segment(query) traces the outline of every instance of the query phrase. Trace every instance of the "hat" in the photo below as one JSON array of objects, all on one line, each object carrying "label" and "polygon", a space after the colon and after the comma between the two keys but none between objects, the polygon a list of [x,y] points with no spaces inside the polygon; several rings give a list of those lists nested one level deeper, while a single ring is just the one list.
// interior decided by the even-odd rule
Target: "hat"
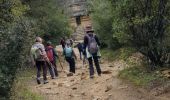
[{"label": "hat", "polygon": [[36,37],[35,42],[42,42],[42,38],[40,37]]},{"label": "hat", "polygon": [[52,44],[51,41],[47,41],[47,45],[51,45]]},{"label": "hat", "polygon": [[91,25],[87,25],[89,26],[86,26],[85,31],[86,32],[93,32],[94,30]]}]

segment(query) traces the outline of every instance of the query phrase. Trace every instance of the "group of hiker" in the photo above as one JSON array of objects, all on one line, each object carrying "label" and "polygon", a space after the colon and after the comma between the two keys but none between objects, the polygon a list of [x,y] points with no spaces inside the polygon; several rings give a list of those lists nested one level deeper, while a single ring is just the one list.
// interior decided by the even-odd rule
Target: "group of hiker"
[{"label": "group of hiker", "polygon": [[[73,48],[76,47],[77,47],[80,55],[80,60],[83,60],[83,64],[87,58],[89,65],[90,78],[94,78],[94,73],[93,60],[96,67],[97,72],[98,76],[101,76],[101,70],[99,62],[99,59],[101,56],[99,49],[100,43],[98,38],[94,33],[92,26],[87,26],[85,30],[86,31],[86,35],[84,36],[84,40],[83,42],[79,42],[76,46],[73,46],[73,40],[71,39],[67,39],[67,40],[64,38],[61,39],[60,44],[62,45],[63,51],[63,55],[66,61],[68,62],[69,66],[69,72],[74,74],[75,72],[76,74],[76,63],[77,57]],[[35,42],[36,43],[32,45],[31,50],[31,57],[33,65],[34,66],[36,66],[37,70],[37,83],[40,84],[41,84],[40,76],[41,70],[41,69],[43,70],[43,74],[44,84],[48,83],[47,78],[47,70],[48,68],[52,79],[55,79],[58,75],[57,67],[56,62],[57,58],[59,58],[57,52],[51,44],[50,40],[46,42],[45,47],[43,44],[42,38],[38,37],[36,37]]]}]

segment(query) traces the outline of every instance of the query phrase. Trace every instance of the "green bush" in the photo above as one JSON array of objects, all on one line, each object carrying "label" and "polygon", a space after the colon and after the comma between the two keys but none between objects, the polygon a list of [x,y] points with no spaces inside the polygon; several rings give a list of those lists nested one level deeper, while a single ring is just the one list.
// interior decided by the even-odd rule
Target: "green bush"
[{"label": "green bush", "polygon": [[15,78],[14,85],[12,87],[11,91],[11,95],[10,99],[13,100],[21,100],[19,99],[26,100],[44,100],[42,95],[35,93],[35,91],[31,90],[29,86],[31,86],[29,85],[33,83],[31,81],[34,79],[31,77],[34,77],[35,69],[30,68],[32,69],[20,70],[16,71],[18,72],[16,75],[16,80]]},{"label": "green bush", "polygon": [[50,36],[55,38],[49,38],[56,41],[60,36],[62,36],[64,32],[68,34],[69,34],[68,22],[62,13],[58,11],[57,5],[54,0],[48,1],[50,0],[0,0],[0,52],[0,99],[3,100],[8,100],[10,97],[10,91],[14,81],[16,77],[15,75],[16,75],[18,69],[23,69],[27,68],[24,66],[29,66],[28,64],[30,48],[33,43],[34,40],[36,35],[40,36],[44,36],[45,34],[49,34]]},{"label": "green bush", "polygon": [[163,83],[166,79],[161,76],[160,74],[156,73],[156,71],[152,72],[149,72],[145,69],[147,68],[141,67],[131,67],[126,69],[125,69],[121,71],[120,70],[119,76],[120,78],[128,80],[138,86],[146,87],[150,85],[153,82],[157,81],[157,83],[159,82],[160,84],[164,84]]},{"label": "green bush", "polygon": [[91,15],[94,27],[97,33],[101,38],[101,39],[105,44],[110,45],[109,47],[116,44],[120,47],[120,44],[126,46],[132,46],[148,58],[148,62],[151,64],[150,68],[153,69],[157,68],[157,66],[164,66],[164,64],[169,64],[169,53],[170,48],[169,44],[170,38],[169,34],[170,34],[169,28],[170,26],[169,22],[170,20],[170,1],[168,0],[134,0],[136,1],[130,0],[104,0],[106,1],[101,0],[95,1],[97,0],[90,0],[92,5],[91,9],[92,13]]}]

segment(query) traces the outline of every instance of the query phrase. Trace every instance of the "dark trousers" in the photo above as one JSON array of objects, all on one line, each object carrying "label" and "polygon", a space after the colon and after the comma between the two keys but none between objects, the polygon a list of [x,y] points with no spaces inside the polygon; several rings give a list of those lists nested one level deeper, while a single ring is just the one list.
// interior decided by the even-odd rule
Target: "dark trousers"
[{"label": "dark trousers", "polygon": [[54,73],[57,78],[58,74],[57,67],[55,60],[54,61],[50,61],[54,66]]},{"label": "dark trousers", "polygon": [[93,61],[94,59],[94,61],[98,75],[102,74],[101,73],[101,69],[99,63],[99,59],[98,61],[99,57],[96,55],[98,54],[93,54],[92,57],[88,58],[88,59],[89,64],[90,76],[95,74],[94,73]]},{"label": "dark trousers", "polygon": [[41,68],[43,71],[43,79],[46,80],[47,80],[47,71],[46,62],[44,61],[36,61],[37,73],[37,79],[40,79],[41,73]]},{"label": "dark trousers", "polygon": [[75,73],[75,62],[74,58],[70,57],[66,57],[66,60],[69,64],[70,70],[69,71],[73,73]]},{"label": "dark trousers", "polygon": [[49,63],[48,66],[51,77],[52,78],[54,78],[56,76],[57,78],[58,74],[57,67],[55,61],[50,61],[53,66],[52,67]]},{"label": "dark trousers", "polygon": [[83,52],[82,50],[79,50],[80,59],[82,60],[82,56]]}]

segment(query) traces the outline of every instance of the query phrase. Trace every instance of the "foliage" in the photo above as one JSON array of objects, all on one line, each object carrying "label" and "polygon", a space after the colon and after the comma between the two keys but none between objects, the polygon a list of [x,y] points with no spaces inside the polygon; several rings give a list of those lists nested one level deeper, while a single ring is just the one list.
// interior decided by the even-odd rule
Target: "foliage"
[{"label": "foliage", "polygon": [[[107,38],[103,41],[108,44],[107,45],[111,44],[115,44],[115,42],[111,41],[110,43],[105,41],[108,41],[112,39],[110,38],[116,39],[119,44],[129,46],[129,45],[134,47],[135,48],[140,52],[147,57],[151,65],[151,69],[155,69],[158,66],[164,66],[164,64],[169,63],[169,56],[170,48],[169,43],[170,39],[169,35],[169,31],[170,23],[169,25],[170,16],[169,18],[170,10],[170,1],[168,0],[114,0],[104,0],[106,1],[100,0],[93,0],[92,3],[92,9],[91,9],[93,13],[91,15],[94,22],[94,27],[102,38],[106,37]],[[104,32],[105,29],[110,32]]]},{"label": "foliage", "polygon": [[19,70],[16,76],[17,77],[14,82],[14,84],[11,91],[12,95],[10,98],[12,100],[21,100],[19,99],[26,100],[43,100],[43,97],[40,95],[36,93],[35,92],[35,91],[30,90],[28,86],[30,86],[27,84],[32,84],[31,81],[34,74],[32,73],[35,73],[35,69],[28,69],[26,70]]},{"label": "foliage", "polygon": [[40,36],[44,37],[44,39],[48,41],[49,40],[53,41],[54,42],[58,42],[55,40],[57,40],[64,35],[66,35],[66,36],[70,34],[72,30],[69,28],[68,19],[62,12],[58,6],[56,0],[32,0],[30,1],[24,1],[30,6],[30,10],[29,10],[26,15],[32,18],[37,22],[37,26],[38,26],[36,31],[36,35],[40,35]]},{"label": "foliage", "polygon": [[133,53],[137,51],[133,48],[131,47],[124,47],[119,49],[118,49],[114,51],[109,49],[102,49],[101,52],[104,57],[105,58],[112,61],[117,60],[122,60],[126,61],[128,57],[129,58],[132,54]]},{"label": "foliage", "polygon": [[90,15],[92,19],[92,23],[95,30],[101,40],[102,44],[107,46],[109,48],[116,48],[119,46],[119,42],[118,44],[117,39],[114,38],[112,32],[113,34],[112,29],[112,23],[114,19],[113,18],[112,9],[113,11],[112,7],[111,2],[110,2],[107,0],[89,0],[89,8],[91,12],[92,10],[92,13]]},{"label": "foliage", "polygon": [[128,0],[120,0],[115,2],[120,7],[117,11],[120,19],[124,19],[123,25],[124,24],[123,28],[124,30],[124,34],[128,34],[130,37],[129,42],[135,46],[139,51],[147,57],[148,57],[149,61],[151,61],[152,67],[151,66],[152,70],[155,66],[162,66],[165,62],[167,58],[166,57],[167,53],[169,53],[168,49],[168,45],[166,45],[166,41],[164,40],[169,40],[170,38],[166,35],[169,34],[168,30],[169,24],[167,23],[169,19],[168,20],[169,13],[166,12],[170,11],[168,9],[170,8],[169,1],[165,0],[146,0],[142,1],[138,0],[134,1]]},{"label": "foliage", "polygon": [[60,13],[57,9],[57,5],[53,1],[41,0],[0,0],[0,52],[0,91],[0,99],[3,100],[8,100],[10,96],[10,91],[14,81],[18,69],[25,69],[25,66],[28,66],[29,54],[30,48],[33,42],[36,35],[40,35],[44,36],[45,32],[51,34],[49,35],[54,37],[54,35],[57,36],[53,39],[56,39],[63,35],[62,34],[62,33],[67,32],[68,28],[66,17]]},{"label": "foliage", "polygon": [[144,68],[146,67],[130,67],[125,69],[121,71],[120,70],[119,77],[123,79],[127,79],[131,82],[138,86],[141,86],[146,87],[155,82],[155,83],[160,84],[162,84],[167,80],[160,75],[162,74],[155,73],[158,71],[150,72],[146,72],[148,71]]}]

